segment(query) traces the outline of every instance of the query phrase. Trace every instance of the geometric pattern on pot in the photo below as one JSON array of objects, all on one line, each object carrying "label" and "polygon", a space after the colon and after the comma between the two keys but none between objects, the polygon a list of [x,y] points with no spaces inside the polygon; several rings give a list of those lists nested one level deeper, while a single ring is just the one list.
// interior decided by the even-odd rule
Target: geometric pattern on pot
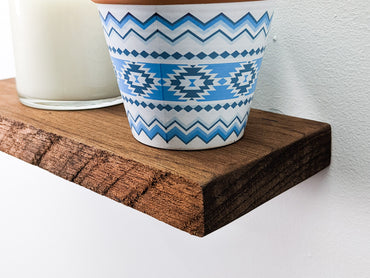
[{"label": "geometric pattern on pot", "polygon": [[[253,40],[260,35],[267,37],[272,18],[266,11],[258,20],[249,12],[244,15],[238,20],[234,21],[225,14],[220,12],[211,19],[205,22],[200,19],[191,13],[187,13],[176,20],[172,22],[162,15],[155,13],[145,20],[140,20],[131,13],[127,13],[119,20],[108,11],[107,16],[100,15],[104,26],[105,33],[109,37],[115,34],[123,40],[131,36],[137,37],[144,41],[149,41],[156,37],[160,37],[164,40],[170,43],[175,43],[180,40],[185,36],[189,36],[204,43],[211,39],[215,36],[220,35],[226,40],[231,42],[244,35],[248,35]],[[125,28],[127,24],[129,27]]]},{"label": "geometric pattern on pot", "polygon": [[115,57],[119,55],[131,55],[136,57],[138,61],[149,61],[145,59],[186,60],[230,60],[255,55],[261,56],[266,43],[266,38],[269,32],[273,13],[265,7],[264,0],[251,10],[250,2],[229,3],[223,8],[219,5],[178,5],[178,9],[171,5],[157,8],[149,6],[123,5],[111,6],[109,10],[100,5],[100,14],[104,27],[105,34],[111,54]]},{"label": "geometric pattern on pot", "polygon": [[231,57],[233,58],[250,56],[262,54],[265,50],[265,47],[255,49],[239,51],[236,50],[231,52],[226,50],[221,53],[214,51],[209,53],[205,53],[202,51],[198,53],[187,52],[183,54],[176,52],[170,54],[165,51],[159,53],[155,51],[149,52],[143,51],[139,52],[135,50],[131,51],[125,48],[123,49],[113,47],[109,47],[109,51],[113,54],[117,54],[128,57],[133,58],[139,57],[140,58],[145,58],[165,60],[173,59],[178,60],[183,59],[187,60],[198,59],[202,60],[207,59],[211,59],[213,60],[217,58],[226,59]]},{"label": "geometric pattern on pot", "polygon": [[98,5],[115,72],[124,102],[129,124],[136,139],[143,143],[156,147],[174,149],[200,149],[217,147],[232,143],[241,138],[245,128],[260,68],[273,13],[267,1],[248,1],[239,3],[192,5]]},{"label": "geometric pattern on pot", "polygon": [[208,33],[202,36],[198,33],[188,30],[174,36],[170,36],[167,34],[159,30],[156,30],[149,34],[143,34],[131,28],[131,29],[126,32],[122,34],[114,28],[112,27],[108,34],[106,33],[109,38],[113,34],[115,34],[123,40],[128,38],[133,37],[139,38],[145,42],[147,42],[157,37],[159,37],[166,42],[171,44],[175,44],[185,37],[190,37],[199,42],[204,43],[211,40],[217,36],[222,36],[225,41],[233,42],[244,35],[247,35],[254,40],[256,38],[262,33],[266,38],[267,34],[262,28],[257,34],[253,34],[247,29],[242,30],[236,34],[229,34],[222,30],[217,30],[213,32]]},{"label": "geometric pattern on pot", "polygon": [[121,78],[122,78],[127,86],[128,90],[135,95],[144,97],[148,97],[153,94],[153,90],[157,90],[159,85],[160,87],[159,78],[155,78],[156,73],[151,73],[149,68],[137,63],[133,62],[134,63],[128,63],[122,64]]},{"label": "geometric pattern on pot", "polygon": [[[187,13],[178,19],[171,22],[168,19],[156,12],[148,18],[144,20],[139,19],[129,12],[127,13],[119,20],[109,12],[104,17],[100,12],[100,16],[104,26],[109,28],[109,23],[113,22],[117,27],[122,28],[130,21],[135,24],[143,30],[147,29],[154,24],[156,29],[161,25],[171,30],[176,30],[189,22],[203,30],[206,30],[212,28],[220,23],[229,27],[232,29],[237,29],[238,27],[247,24],[255,31],[267,27],[268,30],[272,19],[266,11],[258,20],[249,12],[241,17],[239,20],[235,21],[230,18],[222,12],[205,22],[200,19],[191,13]],[[266,28],[263,32],[267,33]]]},{"label": "geometric pattern on pot", "polygon": [[214,122],[210,124],[205,123],[200,117],[189,124],[184,124],[180,118],[173,118],[168,122],[163,122],[157,118],[147,121],[140,115],[133,116],[128,109],[127,115],[131,129],[139,136],[143,133],[149,140],[153,140],[156,136],[160,136],[167,144],[176,137],[182,141],[186,145],[196,138],[200,139],[207,144],[217,136],[226,142],[233,133],[238,137],[243,131],[246,125],[248,117],[248,112],[247,110],[243,117],[236,116],[231,120],[229,121],[219,118]]},{"label": "geometric pattern on pot", "polygon": [[164,64],[136,62],[112,58],[113,63],[119,86],[122,93],[154,100],[179,101],[209,101],[231,99],[247,95],[253,94],[255,89],[259,69],[260,69],[262,58],[251,61],[243,62],[208,64]]},{"label": "geometric pattern on pot", "polygon": [[207,102],[203,106],[201,102],[194,105],[190,105],[186,103],[183,105],[176,104],[172,105],[168,103],[163,103],[161,102],[157,103],[150,101],[146,100],[139,100],[138,98],[134,98],[128,97],[125,94],[123,97],[124,104],[125,103],[137,106],[136,107],[153,110],[157,109],[159,111],[168,111],[166,112],[174,111],[178,112],[183,111],[195,113],[193,112],[207,111],[205,112],[225,110],[224,111],[242,107],[243,106],[250,105],[253,99],[253,95],[240,100],[236,99],[235,101],[223,103],[215,103]]}]

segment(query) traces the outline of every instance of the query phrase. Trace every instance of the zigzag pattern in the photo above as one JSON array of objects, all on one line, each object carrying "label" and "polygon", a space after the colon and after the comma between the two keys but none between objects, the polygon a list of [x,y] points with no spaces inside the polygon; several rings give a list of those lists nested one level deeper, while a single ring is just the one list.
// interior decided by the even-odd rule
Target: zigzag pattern
[{"label": "zigzag pattern", "polygon": [[235,22],[223,13],[220,13],[205,23],[191,13],[186,14],[174,22],[170,22],[169,20],[157,13],[152,14],[146,21],[141,21],[129,12],[120,20],[114,17],[109,11],[105,18],[100,14],[104,27],[105,32],[108,37],[116,35],[123,40],[130,36],[136,37],[146,42],[154,38],[159,37],[169,42],[174,43],[185,37],[189,37],[198,40],[203,43],[213,38],[218,35],[231,42],[236,40],[243,35],[247,35],[254,40],[261,34],[267,37],[272,18],[266,11],[258,20],[249,12]]},{"label": "zigzag pattern", "polygon": [[[159,14],[155,12],[153,15],[143,22],[130,13],[128,13],[120,20],[116,19],[109,11],[105,18],[100,12],[100,16],[105,27],[107,27],[111,21],[119,27],[121,28],[130,21],[134,23],[139,27],[144,30],[153,24],[161,23],[169,29],[174,30],[189,22],[192,23],[204,31],[215,26],[220,23],[224,24],[232,29],[236,29],[246,24],[250,26],[255,30],[261,28],[265,29],[263,25],[267,26],[267,29],[269,28],[271,23],[272,17],[269,16],[268,12],[265,12],[258,20],[249,12],[237,21],[235,22],[228,17],[223,13],[218,14],[218,15],[206,22],[203,22],[192,14],[188,13],[174,22],[171,22]],[[266,34],[268,30],[264,30],[265,34]]]},{"label": "zigzag pattern", "polygon": [[219,119],[209,127],[199,120],[194,121],[193,123],[187,126],[177,119],[175,119],[168,124],[161,123],[157,118],[148,123],[139,115],[135,119],[128,110],[127,114],[131,128],[139,135],[144,132],[149,139],[151,140],[158,135],[162,137],[167,143],[175,137],[181,140],[184,144],[188,144],[197,137],[207,144],[217,136],[221,137],[225,142],[234,132],[238,137],[244,129],[248,118],[248,112],[241,120],[237,115],[230,123],[226,123],[223,119]]},{"label": "zigzag pattern", "polygon": [[204,43],[210,40],[216,36],[219,35],[226,39],[230,42],[233,42],[239,38],[244,34],[247,34],[250,38],[255,39],[262,33],[267,37],[268,33],[263,27],[255,36],[247,29],[245,29],[233,37],[226,34],[223,30],[219,30],[203,38],[199,36],[192,31],[191,30],[187,30],[179,35],[173,38],[170,37],[158,29],[146,37],[141,35],[135,30],[131,28],[127,32],[122,35],[114,28],[112,27],[108,33],[104,28],[104,31],[109,38],[113,34],[115,34],[124,40],[131,34],[142,40],[146,42],[156,37],[161,37],[169,42],[174,43],[187,36],[197,40]]},{"label": "zigzag pattern", "polygon": [[147,108],[147,107],[151,109],[152,110],[157,109],[160,111],[166,110],[168,112],[173,110],[177,112],[184,111],[189,112],[194,111],[199,112],[203,110],[209,112],[213,110],[218,111],[222,109],[226,110],[230,109],[234,109],[237,107],[241,107],[251,103],[253,99],[253,96],[245,99],[245,101],[241,100],[238,102],[235,101],[231,103],[226,103],[222,105],[218,104],[217,104],[213,106],[209,104],[205,106],[198,105],[192,106],[188,105],[184,106],[177,105],[173,106],[168,104],[165,105],[159,104],[156,105],[152,103],[148,103],[143,101],[133,100],[133,99],[126,96],[123,96],[123,100],[127,103],[134,104],[138,107]]},{"label": "zigzag pattern", "polygon": [[131,51],[125,48],[124,50],[117,48],[109,46],[109,51],[115,54],[117,53],[121,55],[146,58],[150,56],[150,58],[158,59],[174,59],[178,60],[182,58],[189,60],[197,58],[202,60],[206,58],[216,59],[217,58],[221,58],[225,59],[231,56],[231,57],[236,58],[240,56],[245,57],[249,55],[251,56],[261,54],[265,51],[265,47],[255,49],[251,49],[250,51],[245,50],[241,51],[237,51],[231,52],[225,51],[221,53],[214,51],[208,54],[201,52],[194,54],[190,52],[183,54],[177,52],[170,54],[165,51],[159,53],[155,51],[150,52],[144,51],[139,52],[135,50]]}]

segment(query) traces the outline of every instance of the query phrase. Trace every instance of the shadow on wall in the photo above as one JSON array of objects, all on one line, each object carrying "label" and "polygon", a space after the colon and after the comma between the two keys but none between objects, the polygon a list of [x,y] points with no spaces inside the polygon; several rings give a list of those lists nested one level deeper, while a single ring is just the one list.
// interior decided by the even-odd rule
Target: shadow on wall
[{"label": "shadow on wall", "polygon": [[368,31],[368,2],[360,1],[355,5],[346,2],[340,3],[332,1],[320,2],[313,4],[307,1],[296,2],[277,0],[273,24],[258,83],[253,106],[262,109],[330,123],[333,129],[333,159],[332,168],[337,178],[352,184],[355,180],[367,183],[370,179],[370,161],[366,154],[370,148],[370,129],[363,128],[370,120],[368,109],[370,105],[369,93],[370,81],[367,77],[370,69],[370,36],[364,36]]},{"label": "shadow on wall", "polygon": [[[294,21],[300,22],[303,17],[289,15],[289,11],[278,6],[275,11],[274,20],[270,34],[268,47],[265,55],[254,102],[254,106],[274,112],[304,117],[319,120],[325,120],[325,114],[321,114],[325,109],[325,94],[330,94],[332,93],[322,81],[321,65],[318,69],[317,65],[331,63],[322,59],[321,55],[315,56],[315,53],[321,53],[326,50],[324,45],[318,45],[312,39],[308,43],[308,38],[316,37],[313,29],[309,28],[309,24],[301,26],[297,23],[293,24]],[[295,31],[299,28],[300,32]]]}]

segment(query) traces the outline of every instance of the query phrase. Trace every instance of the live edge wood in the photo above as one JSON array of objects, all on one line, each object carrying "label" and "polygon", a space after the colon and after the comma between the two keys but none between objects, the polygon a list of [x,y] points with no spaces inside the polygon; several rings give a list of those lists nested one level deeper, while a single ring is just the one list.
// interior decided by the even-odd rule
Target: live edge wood
[{"label": "live edge wood", "polygon": [[204,236],[231,222],[318,172],[330,164],[331,150],[331,128],[328,124],[252,109],[244,138],[235,144],[217,149],[202,151],[173,151],[156,149],[140,144],[133,138],[122,106],[87,111],[67,112],[46,111],[34,109],[21,105],[17,99],[14,79],[0,81],[0,150],[114,200],[152,216],[175,227],[197,236]]}]

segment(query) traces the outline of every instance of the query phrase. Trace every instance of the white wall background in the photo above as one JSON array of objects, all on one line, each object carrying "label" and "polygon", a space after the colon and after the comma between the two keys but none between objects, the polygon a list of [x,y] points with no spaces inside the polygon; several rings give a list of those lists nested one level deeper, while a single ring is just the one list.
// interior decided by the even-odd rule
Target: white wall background
[{"label": "white wall background", "polygon": [[[370,4],[368,0],[346,1],[298,1],[278,0],[268,49],[265,58],[254,105],[256,107],[332,123],[333,130],[333,157],[331,167],[220,230],[202,239],[192,237],[153,219],[4,154],[0,152],[0,277],[187,277],[264,277],[284,278],[291,277],[370,278],[370,64]],[[7,0],[0,0],[0,79],[14,75],[7,6]]]}]

